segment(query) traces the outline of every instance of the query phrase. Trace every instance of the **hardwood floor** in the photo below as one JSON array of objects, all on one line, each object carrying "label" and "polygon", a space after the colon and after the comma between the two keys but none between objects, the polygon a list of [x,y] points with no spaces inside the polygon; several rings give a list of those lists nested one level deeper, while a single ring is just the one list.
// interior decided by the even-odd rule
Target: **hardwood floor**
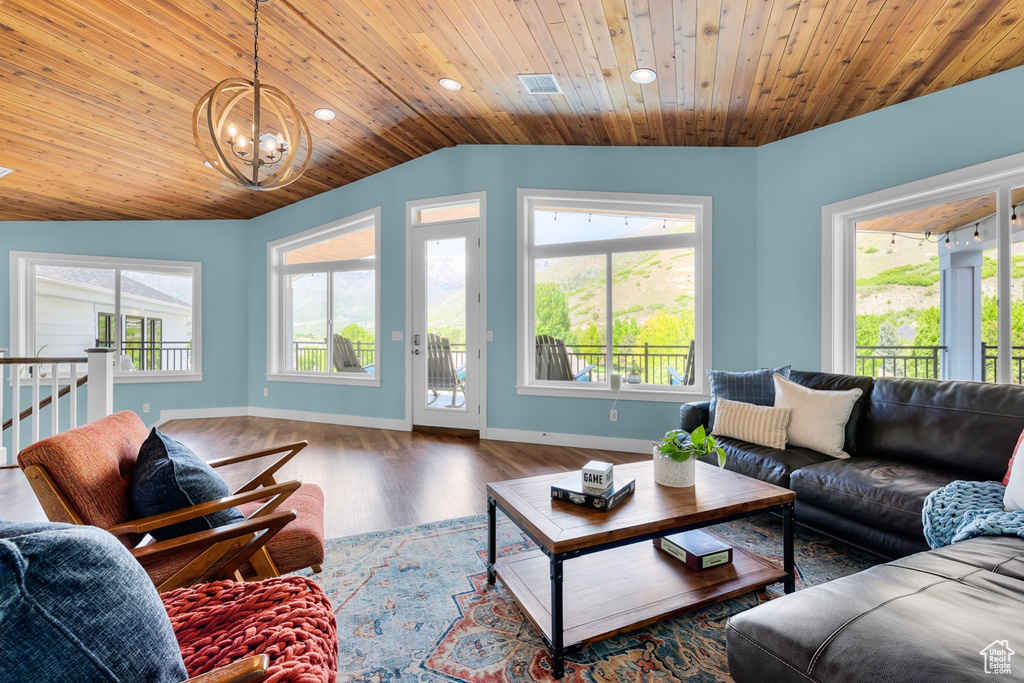
[{"label": "hardwood floor", "polygon": [[[172,421],[160,428],[208,460],[304,439],[310,445],[280,472],[279,481],[295,478],[320,485],[325,491],[325,536],[336,537],[481,513],[485,511],[485,485],[489,482],[579,468],[589,460],[598,459],[618,464],[646,459],[642,454],[484,440],[468,434],[436,431],[405,432],[261,418],[237,417]],[[22,520],[45,520],[45,516],[20,469],[0,469],[0,517]],[[242,465],[220,470],[231,487],[243,483],[256,468]]]}]

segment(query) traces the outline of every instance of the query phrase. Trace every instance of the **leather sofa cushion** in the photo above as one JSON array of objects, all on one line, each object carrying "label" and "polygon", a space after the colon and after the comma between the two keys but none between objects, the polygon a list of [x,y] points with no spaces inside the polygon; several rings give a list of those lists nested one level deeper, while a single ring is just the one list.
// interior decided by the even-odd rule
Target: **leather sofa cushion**
[{"label": "leather sofa cushion", "polygon": [[[716,441],[726,453],[727,457],[725,468],[757,479],[788,488],[790,487],[790,477],[794,470],[825,461],[833,461],[833,458],[809,449],[793,447],[781,450],[755,444],[728,437],[716,437]],[[717,465],[717,457],[711,456],[702,460]]]},{"label": "leather sofa cushion", "polygon": [[796,492],[798,500],[816,507],[838,512],[847,518],[873,528],[884,529],[910,539],[923,540],[922,512],[923,502],[930,492],[955,480],[969,476],[961,471],[924,467],[900,461],[880,458],[858,457],[845,460],[832,460],[802,467],[791,474],[790,487]]},{"label": "leather sofa cushion", "polygon": [[1024,391],[1020,386],[987,384],[961,381],[953,382],[899,378],[880,378],[875,380],[871,401],[858,434],[859,454],[965,471],[965,479],[1001,481],[1018,438],[1024,428]]},{"label": "leather sofa cushion", "polygon": [[861,389],[862,393],[855,403],[846,424],[843,451],[852,456],[857,455],[858,440],[857,433],[871,397],[874,380],[870,377],[803,371],[792,371],[790,376],[791,380],[808,388],[816,390],[835,391],[845,391],[856,388]]},{"label": "leather sofa cushion", "polygon": [[833,681],[848,683],[963,681],[991,680],[984,672],[981,651],[994,641],[1012,639],[1024,631],[1024,540],[1014,537],[986,537],[969,540],[945,549],[918,554],[774,600],[730,618],[726,630],[730,674],[737,683]]}]

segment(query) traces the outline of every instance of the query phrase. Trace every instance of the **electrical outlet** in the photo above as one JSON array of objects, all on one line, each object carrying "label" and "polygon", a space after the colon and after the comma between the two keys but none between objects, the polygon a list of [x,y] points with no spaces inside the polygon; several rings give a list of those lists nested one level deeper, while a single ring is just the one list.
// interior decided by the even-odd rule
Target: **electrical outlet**
[{"label": "electrical outlet", "polygon": [[142,412],[145,413],[149,413],[150,411],[150,405],[149,403],[145,403],[142,407]]},{"label": "electrical outlet", "polygon": [[616,409],[611,409],[609,418],[611,422],[616,422],[618,418],[618,413]]},{"label": "electrical outlet", "polygon": [[263,390],[263,396],[268,398],[269,390],[266,386]]},{"label": "electrical outlet", "polygon": [[403,331],[393,331],[391,337],[393,341],[403,341],[404,337]]}]

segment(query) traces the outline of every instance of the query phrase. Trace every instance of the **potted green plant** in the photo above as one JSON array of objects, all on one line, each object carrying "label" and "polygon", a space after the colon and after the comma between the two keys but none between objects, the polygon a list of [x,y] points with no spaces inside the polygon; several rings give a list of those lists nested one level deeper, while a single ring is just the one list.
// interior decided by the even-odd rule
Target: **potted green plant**
[{"label": "potted green plant", "polygon": [[660,443],[655,442],[653,447],[654,469],[654,478],[656,483],[674,487],[689,487],[694,485],[695,463],[696,458],[716,453],[719,466],[723,467],[726,460],[726,455],[723,449],[718,446],[713,436],[706,433],[702,424],[691,433],[681,430],[673,430],[666,433]]},{"label": "potted green plant", "polygon": [[643,369],[641,364],[637,361],[629,362],[626,367],[627,372],[626,377],[626,382],[636,384],[642,382],[641,374]]}]

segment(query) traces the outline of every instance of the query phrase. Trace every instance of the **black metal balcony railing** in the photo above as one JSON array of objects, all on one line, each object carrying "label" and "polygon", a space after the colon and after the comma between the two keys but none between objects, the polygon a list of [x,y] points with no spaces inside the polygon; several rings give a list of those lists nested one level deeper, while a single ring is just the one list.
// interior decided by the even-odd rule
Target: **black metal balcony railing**
[{"label": "black metal balcony railing", "polygon": [[[983,382],[996,382],[998,357],[997,346],[982,342],[981,351]],[[1016,384],[1024,384],[1024,355],[1018,355],[1018,352],[1024,352],[1024,346],[1011,346],[1011,374],[1012,382]]]},{"label": "black metal balcony railing", "polygon": [[[156,341],[152,342],[132,341],[123,341],[121,345],[120,353],[131,358],[134,368],[138,370],[157,371],[167,371],[188,370],[191,366],[191,343],[187,341]],[[97,340],[95,346],[105,348],[114,348],[114,342]]]},{"label": "black metal balcony railing", "polygon": [[[632,374],[631,370],[635,368],[643,383],[657,385],[667,385],[671,384],[668,367],[672,366],[678,371],[682,371],[685,366],[688,355],[689,345],[654,345],[645,343],[633,345],[612,345],[612,372],[628,375]],[[567,356],[574,372],[579,372],[589,365],[595,365],[589,373],[589,380],[595,382],[605,382],[609,373],[606,362],[606,346],[598,344],[590,345],[574,344],[566,346]]]},{"label": "black metal balcony railing", "polygon": [[[327,371],[327,352],[326,341],[293,341],[293,352],[295,369],[301,371],[323,372]],[[352,341],[353,346],[362,366],[367,366],[375,363],[375,351],[374,342]]]},{"label": "black metal balcony railing", "polygon": [[940,354],[946,350],[946,346],[856,346],[856,374],[875,377],[882,376],[938,379],[940,375]]}]

